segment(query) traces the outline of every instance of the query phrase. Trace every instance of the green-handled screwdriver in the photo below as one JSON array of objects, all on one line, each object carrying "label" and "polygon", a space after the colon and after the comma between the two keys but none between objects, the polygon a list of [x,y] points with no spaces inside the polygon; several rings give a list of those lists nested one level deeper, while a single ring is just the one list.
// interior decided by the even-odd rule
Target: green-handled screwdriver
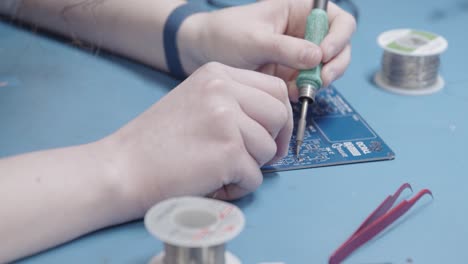
[{"label": "green-handled screwdriver", "polygon": [[[296,136],[296,155],[298,158],[303,141],[306,125],[307,113],[309,104],[311,104],[315,101],[315,97],[318,91],[322,86],[321,71],[322,65],[321,63],[314,68],[307,70],[302,70],[299,74],[296,80],[296,84],[299,91],[299,99],[302,103],[300,119],[299,119]],[[305,33],[305,39],[312,42],[317,45],[321,45],[320,44],[328,32],[328,23],[327,8],[328,0],[314,0],[313,8],[307,19],[307,23]]]}]

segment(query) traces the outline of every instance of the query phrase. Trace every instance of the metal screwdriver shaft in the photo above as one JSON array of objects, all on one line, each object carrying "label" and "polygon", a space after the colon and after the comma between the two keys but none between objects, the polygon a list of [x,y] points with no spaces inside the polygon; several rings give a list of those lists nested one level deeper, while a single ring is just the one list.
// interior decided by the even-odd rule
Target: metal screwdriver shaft
[{"label": "metal screwdriver shaft", "polygon": [[[307,124],[307,112],[310,104],[314,103],[317,92],[322,87],[321,72],[322,65],[321,64],[311,69],[301,71],[296,80],[296,84],[299,90],[299,99],[302,105],[301,108],[301,114],[297,128],[296,139],[296,156],[299,156],[301,147],[304,139],[304,135]],[[312,42],[317,45],[319,45],[325,37],[328,32],[328,17],[326,12],[327,8],[328,0],[315,0],[312,10],[307,19],[307,23],[305,33],[305,39]]]}]

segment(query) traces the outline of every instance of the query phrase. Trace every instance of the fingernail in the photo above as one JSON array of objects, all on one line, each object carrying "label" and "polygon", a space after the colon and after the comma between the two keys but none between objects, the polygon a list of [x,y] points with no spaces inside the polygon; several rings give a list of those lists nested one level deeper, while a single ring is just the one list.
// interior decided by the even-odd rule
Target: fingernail
[{"label": "fingernail", "polygon": [[288,82],[288,93],[290,101],[297,103],[298,101],[299,93],[298,95],[298,90],[296,85],[296,81],[294,80]]},{"label": "fingernail", "polygon": [[305,65],[306,66],[311,66],[315,63],[315,59],[317,55],[317,50],[314,48],[307,48],[303,50],[300,59],[301,63]]}]

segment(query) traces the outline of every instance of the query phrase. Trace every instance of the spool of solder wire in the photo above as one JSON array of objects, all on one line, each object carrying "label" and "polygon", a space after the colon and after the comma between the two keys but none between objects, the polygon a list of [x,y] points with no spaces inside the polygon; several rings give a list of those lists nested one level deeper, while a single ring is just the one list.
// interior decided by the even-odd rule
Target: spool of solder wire
[{"label": "spool of solder wire", "polygon": [[144,222],[147,229],[150,233],[159,239],[164,242],[164,252],[151,259],[150,264],[242,264],[236,256],[225,250],[226,243],[240,233],[244,227],[245,221],[244,215],[239,208],[229,203],[207,198],[193,197],[182,197],[169,199],[157,204],[149,210],[145,216]]},{"label": "spool of solder wire", "polygon": [[381,62],[381,68],[374,77],[376,84],[382,88],[396,93],[408,95],[417,95],[430,94],[436,92],[444,87],[444,79],[439,75],[440,61],[440,55],[448,48],[448,43],[446,39],[436,34],[428,32],[409,29],[397,29],[381,33],[377,40],[378,44],[384,51]]}]

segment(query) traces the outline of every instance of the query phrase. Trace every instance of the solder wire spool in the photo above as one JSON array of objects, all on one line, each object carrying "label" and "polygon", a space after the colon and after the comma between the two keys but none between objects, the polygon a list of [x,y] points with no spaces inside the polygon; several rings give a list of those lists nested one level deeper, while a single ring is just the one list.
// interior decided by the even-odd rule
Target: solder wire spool
[{"label": "solder wire spool", "polygon": [[207,198],[195,197],[180,197],[166,200],[155,205],[145,215],[144,222],[147,230],[153,235],[164,242],[165,251],[155,257],[148,263],[153,264],[241,264],[241,262],[236,256],[225,250],[225,244],[240,233],[244,227],[245,221],[244,215],[239,208],[229,203]]},{"label": "solder wire spool", "polygon": [[408,95],[420,95],[433,93],[443,88],[444,84],[444,79],[439,75],[440,55],[448,48],[448,43],[446,39],[436,34],[428,32],[409,29],[397,29],[381,33],[377,40],[378,44],[384,51],[381,63],[381,68],[374,77],[376,84],[382,88],[396,93]]}]

